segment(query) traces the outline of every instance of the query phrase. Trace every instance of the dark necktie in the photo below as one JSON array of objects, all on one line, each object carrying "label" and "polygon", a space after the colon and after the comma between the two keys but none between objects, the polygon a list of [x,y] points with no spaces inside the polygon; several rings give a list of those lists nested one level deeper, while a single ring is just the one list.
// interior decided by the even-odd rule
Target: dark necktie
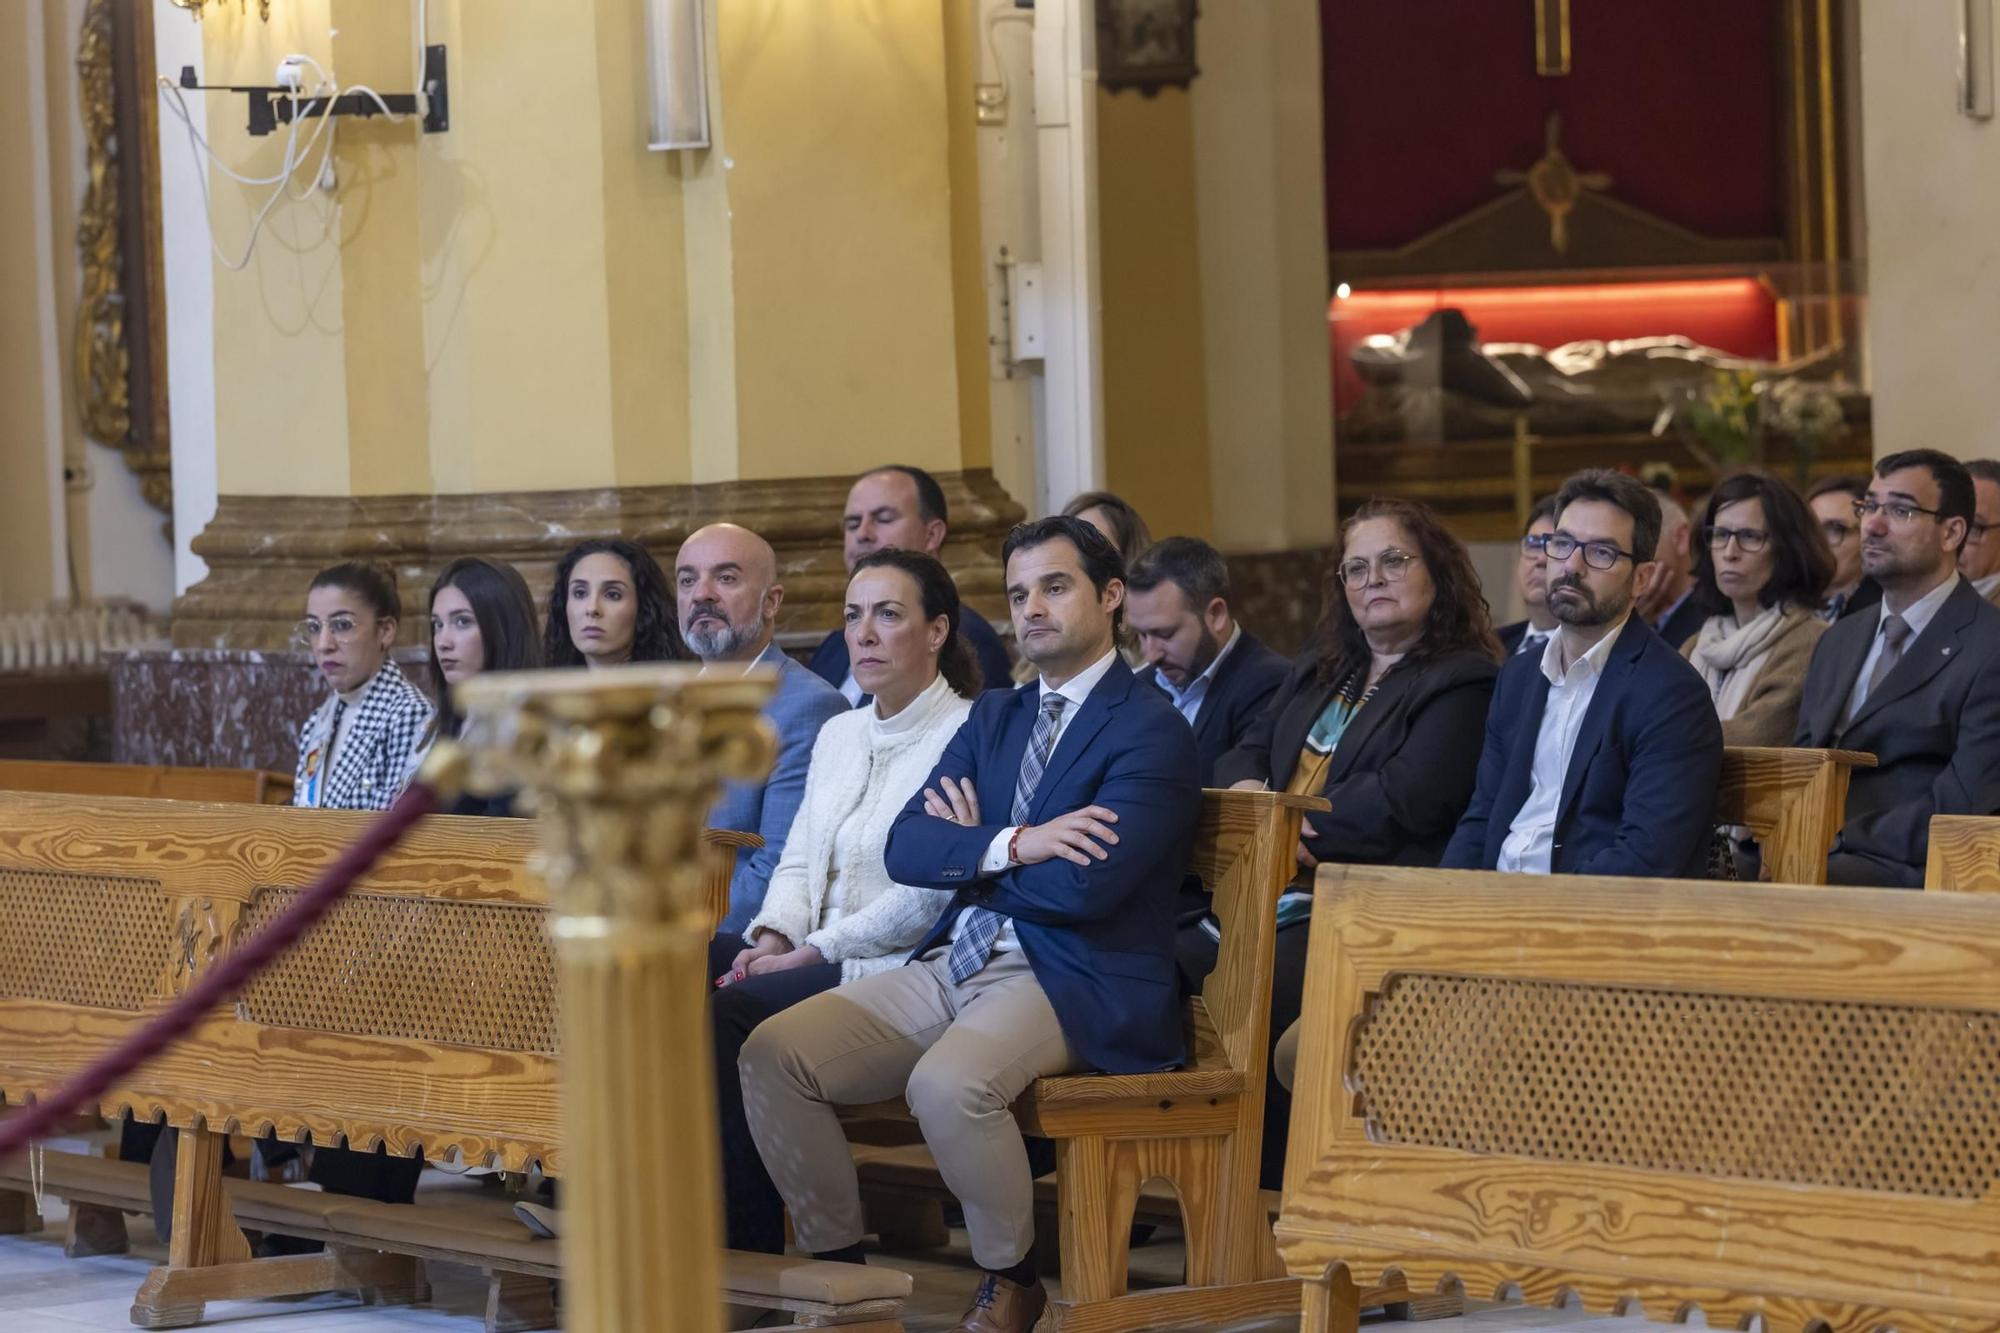
[{"label": "dark necktie", "polygon": [[[1046,694],[1019,773],[1009,822],[1016,826],[1025,824],[1035,792],[1053,750],[1062,712],[1067,700],[1057,693]],[[985,967],[1005,918],[985,908],[973,907],[966,909],[949,956],[949,969],[952,983],[959,984]]]},{"label": "dark necktie", "polygon": [[1870,675],[1866,691],[1863,696],[1862,704],[1871,698],[1901,659],[1905,644],[1910,634],[1910,625],[1899,615],[1889,614],[1882,624],[1881,631],[1884,641],[1882,650]]},{"label": "dark necktie", "polygon": [[1517,650],[1518,654],[1538,653],[1544,650],[1551,634],[1532,630],[1525,633]]}]

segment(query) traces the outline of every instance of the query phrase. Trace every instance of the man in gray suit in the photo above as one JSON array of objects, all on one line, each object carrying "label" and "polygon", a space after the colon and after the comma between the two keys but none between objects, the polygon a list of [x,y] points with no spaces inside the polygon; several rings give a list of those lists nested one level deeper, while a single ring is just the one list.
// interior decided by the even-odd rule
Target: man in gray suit
[{"label": "man in gray suit", "polygon": [[673,573],[680,626],[684,640],[710,670],[744,673],[757,664],[777,668],[780,682],[763,713],[778,735],[779,750],[772,772],[762,784],[728,783],[710,818],[709,827],[757,833],[763,840],[763,847],[739,851],[730,889],[730,909],[717,934],[740,933],[760,908],[802,798],[805,779],[816,736],[825,722],[849,707],[842,695],[774,645],[775,621],[783,596],[773,549],[761,536],[734,524],[720,522],[692,533],[677,552]]},{"label": "man in gray suit", "polygon": [[2000,615],[1955,569],[1975,508],[1973,483],[1963,464],[1936,450],[1911,450],[1880,459],[1864,498],[1855,505],[1862,539],[1862,569],[1882,588],[1880,609],[1838,620],[1821,639],[1807,673],[1795,745],[1872,752],[1879,765],[1853,772],[1842,833],[1828,860],[1829,881],[1838,884],[1921,887],[1931,818],[1938,813],[1989,815],[2000,810]]}]

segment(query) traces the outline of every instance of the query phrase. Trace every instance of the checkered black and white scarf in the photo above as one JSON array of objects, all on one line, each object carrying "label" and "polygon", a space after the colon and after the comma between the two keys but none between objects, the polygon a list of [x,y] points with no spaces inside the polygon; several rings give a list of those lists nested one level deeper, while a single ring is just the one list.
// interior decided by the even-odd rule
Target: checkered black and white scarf
[{"label": "checkered black and white scarf", "polygon": [[344,705],[338,695],[329,696],[307,721],[301,733],[294,792],[294,804],[340,809],[385,810],[393,803],[414,774],[435,735],[435,709],[426,695],[404,677],[393,661],[387,661],[372,679],[357,705],[346,735],[328,770],[327,754],[335,739],[339,714]]}]

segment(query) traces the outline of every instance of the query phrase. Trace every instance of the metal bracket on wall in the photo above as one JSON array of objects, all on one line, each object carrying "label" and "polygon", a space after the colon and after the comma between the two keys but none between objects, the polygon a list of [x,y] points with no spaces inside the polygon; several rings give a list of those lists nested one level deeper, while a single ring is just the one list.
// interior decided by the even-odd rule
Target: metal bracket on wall
[{"label": "metal bracket on wall", "polygon": [[[327,115],[369,117],[385,114],[416,115],[420,108],[419,93],[383,94],[380,100],[362,93],[349,93],[333,98],[294,97],[293,90],[278,86],[200,85],[191,64],[182,68],[179,85],[186,90],[240,92],[248,97],[248,133],[253,137],[265,137],[293,119]],[[450,129],[446,46],[436,43],[425,47],[423,81],[428,103],[421,126],[426,134],[442,133]]]},{"label": "metal bracket on wall", "polygon": [[1043,265],[1038,261],[1018,261],[1004,245],[994,263],[999,279],[994,285],[998,305],[989,328],[989,345],[994,355],[994,378],[1013,380],[1031,372],[1026,363],[1040,363],[1045,357],[1045,320],[1043,294]]}]

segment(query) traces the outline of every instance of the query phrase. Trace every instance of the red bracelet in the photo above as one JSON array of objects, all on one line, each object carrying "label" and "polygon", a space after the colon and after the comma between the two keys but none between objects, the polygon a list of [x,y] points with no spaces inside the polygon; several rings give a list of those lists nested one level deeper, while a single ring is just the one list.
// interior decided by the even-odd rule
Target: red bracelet
[{"label": "red bracelet", "polygon": [[1007,851],[1007,857],[1009,865],[1017,865],[1021,864],[1018,854],[1018,842],[1026,826],[1017,826],[1009,840]]}]

